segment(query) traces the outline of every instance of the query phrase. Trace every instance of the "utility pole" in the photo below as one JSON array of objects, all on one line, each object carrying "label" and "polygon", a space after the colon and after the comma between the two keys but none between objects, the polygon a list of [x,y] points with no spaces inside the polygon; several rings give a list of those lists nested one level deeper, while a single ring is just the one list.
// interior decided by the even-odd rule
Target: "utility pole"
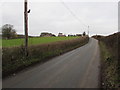
[{"label": "utility pole", "polygon": [[25,27],[24,25],[25,33],[25,56],[28,56],[28,17],[27,4],[27,0],[25,0],[24,3],[24,23]]},{"label": "utility pole", "polygon": [[89,25],[88,27],[88,38],[89,36]]}]

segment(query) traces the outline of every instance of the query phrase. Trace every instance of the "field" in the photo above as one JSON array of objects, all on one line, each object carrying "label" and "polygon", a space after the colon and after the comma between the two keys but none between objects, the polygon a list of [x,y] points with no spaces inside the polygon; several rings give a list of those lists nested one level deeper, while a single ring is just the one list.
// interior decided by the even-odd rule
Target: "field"
[{"label": "field", "polygon": [[[69,40],[74,39],[79,37],[36,37],[38,38],[34,37],[36,38],[29,38],[28,43],[30,45],[43,44],[53,42],[67,40]],[[2,47],[12,47],[24,45],[24,39],[15,39],[7,40],[3,39],[2,42]]]}]

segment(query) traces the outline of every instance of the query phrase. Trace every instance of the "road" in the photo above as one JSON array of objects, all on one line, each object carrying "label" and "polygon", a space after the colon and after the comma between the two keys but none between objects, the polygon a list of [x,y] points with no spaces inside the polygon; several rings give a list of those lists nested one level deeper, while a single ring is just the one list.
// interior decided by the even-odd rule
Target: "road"
[{"label": "road", "polygon": [[99,73],[100,61],[99,48],[98,41],[92,38],[91,38],[87,44],[81,47],[64,54],[60,56],[54,58],[40,65],[37,65],[33,67],[26,70],[22,71],[16,75],[5,79],[3,81],[3,88],[98,88],[99,86]]}]

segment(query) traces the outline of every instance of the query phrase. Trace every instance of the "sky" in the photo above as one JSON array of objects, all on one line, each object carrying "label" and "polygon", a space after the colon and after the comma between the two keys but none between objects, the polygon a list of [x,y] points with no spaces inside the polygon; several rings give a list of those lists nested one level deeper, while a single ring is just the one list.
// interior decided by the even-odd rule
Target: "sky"
[{"label": "sky", "polygon": [[[114,0],[114,2],[111,0],[110,1],[106,0],[106,2],[100,1],[97,2],[93,0],[94,1],[87,1],[85,0],[84,2],[79,0],[69,0],[71,1],[63,0],[45,0],[47,1],[39,0],[41,1],[35,0],[29,0],[28,7],[32,11],[28,14],[29,22],[29,35],[34,36],[39,36],[41,32],[48,32],[52,33],[56,35],[61,32],[62,33],[67,35],[70,34],[77,34],[85,32],[88,33],[88,29],[90,35],[108,35],[114,33],[118,31],[118,2]],[[24,34],[24,5],[23,0],[10,0],[6,0],[1,3],[0,2],[1,10],[0,14],[1,16],[0,21],[2,21],[0,27],[5,24],[9,24],[14,25],[14,27],[16,30],[18,34]],[[89,30],[88,28],[89,25]]]}]

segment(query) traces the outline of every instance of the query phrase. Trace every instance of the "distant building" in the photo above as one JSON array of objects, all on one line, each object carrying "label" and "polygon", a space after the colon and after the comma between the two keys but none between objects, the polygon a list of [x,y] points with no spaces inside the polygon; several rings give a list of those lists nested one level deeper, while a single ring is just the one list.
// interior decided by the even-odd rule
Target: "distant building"
[{"label": "distant building", "polygon": [[44,33],[41,33],[40,37],[55,37],[55,35],[51,33],[46,32],[42,32]]},{"label": "distant building", "polygon": [[76,34],[76,36],[82,36],[82,34]]},{"label": "distant building", "polygon": [[69,34],[68,37],[75,37],[75,35]]},{"label": "distant building", "polygon": [[65,37],[67,36],[62,34],[64,33],[60,33],[59,32],[58,37]]}]

